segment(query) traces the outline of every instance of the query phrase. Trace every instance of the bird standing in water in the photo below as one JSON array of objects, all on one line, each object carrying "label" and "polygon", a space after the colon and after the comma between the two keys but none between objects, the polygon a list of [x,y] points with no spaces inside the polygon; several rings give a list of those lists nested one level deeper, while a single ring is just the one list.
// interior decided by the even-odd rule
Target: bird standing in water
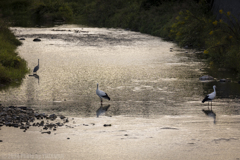
[{"label": "bird standing in water", "polygon": [[98,85],[97,83],[97,87],[96,94],[100,97],[101,103],[102,106],[102,98],[110,100],[110,98],[107,94],[106,92],[105,94],[105,92],[98,89]]},{"label": "bird standing in water", "polygon": [[36,72],[39,70],[39,58],[38,60],[38,65],[34,68],[33,72],[35,73]]},{"label": "bird standing in water", "polygon": [[[216,89],[215,91],[216,86],[214,84],[213,88],[214,92],[211,93],[206,96],[202,101],[203,104],[206,100],[207,101],[211,101],[211,111],[212,109],[212,100],[215,98],[216,94]],[[208,103],[208,109],[209,107],[209,102]]]}]

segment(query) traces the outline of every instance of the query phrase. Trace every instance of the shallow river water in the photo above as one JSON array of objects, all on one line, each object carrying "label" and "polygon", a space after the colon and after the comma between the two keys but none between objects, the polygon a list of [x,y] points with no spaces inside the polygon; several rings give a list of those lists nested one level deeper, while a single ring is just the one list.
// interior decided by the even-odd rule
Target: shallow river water
[{"label": "shallow river water", "polygon": [[[107,115],[116,115],[150,117],[157,117],[163,115],[196,115],[203,114],[202,109],[207,109],[207,103],[202,104],[201,101],[205,95],[213,91],[212,86],[217,85],[217,97],[213,102],[213,110],[221,114],[239,114],[238,109],[231,105],[238,102],[238,97],[240,86],[233,81],[230,83],[220,83],[216,81],[206,83],[198,81],[200,77],[208,73],[202,60],[197,58],[198,54],[191,50],[182,49],[178,47],[173,43],[164,41],[157,37],[121,29],[91,28],[72,25],[64,25],[51,28],[11,28],[18,38],[24,38],[23,45],[18,48],[19,54],[26,60],[31,71],[24,80],[22,85],[18,88],[14,88],[0,92],[1,102],[4,105],[22,105],[34,107],[40,110],[61,112],[77,116],[96,116],[96,111],[100,106],[100,100],[96,93],[96,84],[99,83],[99,88],[110,95],[111,101],[104,100],[103,106],[110,105]],[[40,68],[37,73],[37,76],[31,76],[34,67],[40,59]],[[219,77],[219,73],[210,73],[216,78],[229,78],[227,77]],[[34,42],[33,38],[40,38],[41,42]]]}]

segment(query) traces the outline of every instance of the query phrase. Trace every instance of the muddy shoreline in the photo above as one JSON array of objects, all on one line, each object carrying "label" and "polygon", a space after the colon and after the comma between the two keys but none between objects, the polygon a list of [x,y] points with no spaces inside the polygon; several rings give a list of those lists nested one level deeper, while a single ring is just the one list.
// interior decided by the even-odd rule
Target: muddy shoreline
[{"label": "muddy shoreline", "polygon": [[[217,123],[213,124],[213,118],[205,116],[198,117],[186,116],[164,116],[158,119],[151,119],[127,117],[118,116],[110,117],[104,115],[99,117],[80,118],[78,117],[70,118],[69,122],[53,131],[49,134],[45,133],[41,134],[43,131],[43,127],[36,127],[31,126],[26,132],[18,128],[6,126],[1,126],[0,137],[0,144],[1,148],[0,159],[33,159],[86,159],[115,159],[119,160],[124,159],[138,159],[142,160],[147,159],[168,159],[172,160],[179,159],[184,159],[188,160],[193,159],[199,160],[212,159],[218,159],[222,160],[231,159],[236,159],[240,158],[239,150],[240,148],[240,140],[238,123],[240,116],[218,116]],[[104,124],[111,124],[111,126],[104,127]],[[54,121],[63,121],[58,118]]]}]

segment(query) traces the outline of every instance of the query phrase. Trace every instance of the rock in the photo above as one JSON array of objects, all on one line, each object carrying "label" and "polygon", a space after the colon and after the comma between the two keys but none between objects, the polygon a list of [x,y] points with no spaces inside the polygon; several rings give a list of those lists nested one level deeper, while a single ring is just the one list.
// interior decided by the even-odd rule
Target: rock
[{"label": "rock", "polygon": [[69,137],[66,139],[71,139]]},{"label": "rock", "polygon": [[226,79],[220,79],[219,82],[226,82]]},{"label": "rock", "polygon": [[59,127],[63,126],[63,124],[59,122],[55,124],[59,126],[61,126]]},{"label": "rock", "polygon": [[56,127],[56,124],[54,124],[50,123],[52,124],[48,124],[45,126],[51,129],[54,127]]},{"label": "rock", "polygon": [[68,117],[65,122],[68,123],[69,122]]},{"label": "rock", "polygon": [[111,126],[111,124],[105,124],[102,126],[106,127]]},{"label": "rock", "polygon": [[60,114],[60,119],[62,119],[67,118],[65,116],[61,115]]},{"label": "rock", "polygon": [[220,79],[219,82],[231,82],[231,80],[229,79]]},{"label": "rock", "polygon": [[54,114],[53,114],[49,116],[49,119],[54,120],[58,117]]},{"label": "rock", "polygon": [[21,125],[20,129],[28,129],[29,127],[29,125]]},{"label": "rock", "polygon": [[22,110],[27,110],[29,108],[25,107],[21,106],[23,107],[17,107]]},{"label": "rock", "polygon": [[11,126],[12,123],[11,123],[7,121],[6,123],[5,121],[5,126]]},{"label": "rock", "polygon": [[40,126],[44,126],[44,121],[41,121],[39,125]]},{"label": "rock", "polygon": [[41,132],[42,134],[47,133],[47,134],[51,134],[51,131],[46,131],[48,132]]},{"label": "rock", "polygon": [[168,127],[164,127],[160,129],[167,129],[178,130],[177,128]]},{"label": "rock", "polygon": [[0,142],[3,142],[1,139]]},{"label": "rock", "polygon": [[15,109],[17,107],[11,106],[7,107],[10,108]]},{"label": "rock", "polygon": [[[11,106],[7,107],[3,107],[0,103],[0,129],[1,131],[1,126],[6,125],[4,126],[14,127],[18,128],[23,129],[23,132],[27,132],[25,131],[30,128],[31,125],[30,122],[34,122],[36,118],[39,119],[48,118],[52,120],[54,120],[58,117],[54,114],[53,114],[48,117],[48,115],[44,113],[38,114],[40,113],[35,113],[33,109],[28,107],[23,106],[19,107]],[[38,122],[33,123],[32,126],[39,126],[37,127],[43,126],[44,128],[42,129],[52,129],[54,126],[54,129],[52,130],[56,131],[57,126],[63,126],[64,123],[69,121],[68,120],[67,118],[63,123],[57,122],[59,123],[53,124],[54,123],[49,124],[47,123],[44,127],[44,121],[43,119],[40,123]],[[52,132],[42,132],[50,134]],[[62,115],[62,117],[66,117]]]},{"label": "rock", "polygon": [[18,123],[14,123],[13,126],[17,128],[19,127]]},{"label": "rock", "polygon": [[41,117],[41,114],[37,113],[34,113],[34,116],[38,119],[42,118]]},{"label": "rock", "polygon": [[21,38],[18,40],[25,40],[25,38]]},{"label": "rock", "polygon": [[36,119],[33,117],[32,117],[28,120],[31,122],[32,122]]},{"label": "rock", "polygon": [[35,42],[40,42],[41,40],[42,39],[36,38],[32,40]]},{"label": "rock", "polygon": [[49,128],[46,126],[45,125],[43,129],[46,130]]},{"label": "rock", "polygon": [[199,80],[214,80],[214,78],[213,77],[208,75],[205,75],[201,77],[200,76]]},{"label": "rock", "polygon": [[40,116],[46,118],[47,114],[43,113],[41,114],[40,115]]}]

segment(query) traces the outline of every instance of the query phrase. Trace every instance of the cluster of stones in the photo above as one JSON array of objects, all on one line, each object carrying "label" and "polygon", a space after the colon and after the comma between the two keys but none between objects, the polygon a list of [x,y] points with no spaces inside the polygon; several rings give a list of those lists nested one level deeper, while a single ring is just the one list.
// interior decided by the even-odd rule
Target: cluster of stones
[{"label": "cluster of stones", "polygon": [[[54,121],[57,117],[58,116],[54,114],[48,115],[44,113],[38,114],[40,113],[35,112],[32,108],[26,107],[14,107],[16,106],[3,107],[0,103],[0,130],[3,125],[7,126],[19,128],[24,130],[24,133],[31,126],[39,127],[43,127],[43,130],[53,129],[54,132],[58,127],[65,125],[63,124],[69,122],[67,118],[65,116],[61,115],[58,117],[63,121],[61,122],[53,123],[49,123],[49,121]],[[48,132],[41,132],[50,134],[52,132],[50,131],[46,131]],[[44,119],[48,121],[45,123]]]}]

